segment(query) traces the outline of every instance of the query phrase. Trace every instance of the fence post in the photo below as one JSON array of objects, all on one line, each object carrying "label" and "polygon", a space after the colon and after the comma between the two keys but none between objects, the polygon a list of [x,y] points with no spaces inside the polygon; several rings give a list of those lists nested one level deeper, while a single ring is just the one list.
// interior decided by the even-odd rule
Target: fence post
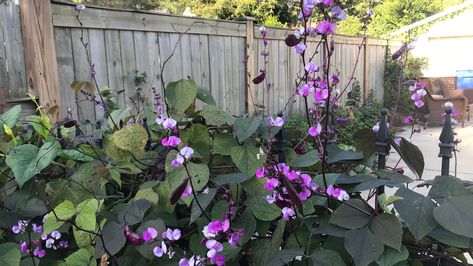
[{"label": "fence post", "polygon": [[55,45],[52,18],[51,5],[50,0],[20,0],[20,6],[21,24],[25,57],[27,80],[27,87],[35,91],[39,97],[40,103],[43,107],[50,108],[58,108],[54,115],[49,116],[53,122],[61,119],[59,109],[60,106],[59,83],[57,63]]},{"label": "fence post", "polygon": [[439,144],[440,150],[438,157],[442,157],[442,161],[441,174],[443,176],[448,176],[449,174],[450,158],[452,158],[452,152],[454,148],[454,136],[452,127],[451,120],[452,107],[448,106],[449,107],[445,107],[445,118],[441,134],[439,138],[440,142]]},{"label": "fence post", "polygon": [[[387,111],[386,107],[380,110],[381,120],[379,123],[379,130],[377,136],[377,140],[375,144],[376,148],[376,154],[378,157],[378,169],[385,169],[386,165],[386,157],[388,153],[388,144],[389,146],[388,139],[389,139],[386,119]],[[379,186],[376,191],[376,208],[379,212],[381,209],[377,200],[378,196],[384,193],[384,186]]]},{"label": "fence post", "polygon": [[255,111],[253,102],[255,98],[254,89],[254,85],[250,77],[255,74],[254,63],[255,58],[254,51],[254,24],[255,18],[251,17],[245,17],[246,21],[246,71],[246,75],[245,79],[247,83],[246,102],[246,109],[247,113],[251,113]]}]

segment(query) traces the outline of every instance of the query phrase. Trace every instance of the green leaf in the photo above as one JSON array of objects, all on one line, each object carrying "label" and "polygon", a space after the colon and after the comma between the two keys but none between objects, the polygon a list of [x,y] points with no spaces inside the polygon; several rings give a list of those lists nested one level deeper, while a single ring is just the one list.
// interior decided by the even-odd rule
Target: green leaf
[{"label": "green leaf", "polygon": [[[344,228],[350,229],[354,229],[361,228],[367,225],[370,220],[370,216],[365,213],[350,206],[343,204],[336,209],[334,215],[330,218],[330,223]],[[361,200],[357,199],[350,199],[347,203],[357,207],[369,213],[369,209],[366,206]]]},{"label": "green leaf", "polygon": [[27,144],[16,147],[10,151],[10,152],[6,157],[6,163],[12,170],[15,176],[15,179],[19,186],[21,187],[34,176],[42,170],[51,164],[57,155],[57,147],[56,142],[49,142],[42,145],[40,149],[34,145],[30,144]]},{"label": "green leaf", "polygon": [[469,248],[470,246],[470,238],[463,236],[455,234],[447,230],[440,226],[438,226],[432,230],[428,235],[443,243],[452,246],[462,248]]},{"label": "green leaf", "polygon": [[128,125],[117,131],[112,135],[111,140],[116,147],[122,150],[127,151],[133,154],[143,154],[144,150],[148,137],[147,133],[144,127],[138,124],[134,124],[132,125]]},{"label": "green leaf", "polygon": [[63,150],[64,156],[65,154],[68,158],[76,161],[89,162],[94,160],[94,158],[88,155],[77,150]]},{"label": "green leaf", "polygon": [[[104,245],[107,250],[112,256],[118,253],[123,247],[126,243],[126,239],[124,233],[124,224],[118,224],[114,222],[108,222],[104,227],[102,231],[102,238],[97,238],[97,242],[95,246],[95,253],[94,258],[100,258],[104,252]],[[103,242],[101,241],[103,237]]]},{"label": "green leaf", "polygon": [[299,256],[304,256],[304,250],[302,249],[283,249],[275,253],[271,260],[270,265],[275,266],[291,265],[290,264],[290,262],[295,258]]},{"label": "green leaf", "polygon": [[76,243],[79,248],[86,248],[91,247],[92,243],[94,242],[95,236],[94,234],[90,234],[90,233],[79,230],[77,228],[73,227],[73,231],[74,239]]},{"label": "green leaf", "polygon": [[256,195],[246,201],[245,203],[256,218],[262,221],[272,221],[281,215],[281,210],[274,204],[270,204],[265,200],[265,196],[263,195]]},{"label": "green leaf", "polygon": [[231,148],[239,146],[238,142],[235,140],[231,134],[218,134],[218,135],[214,137],[213,144],[213,153],[225,155],[231,155]]},{"label": "green leaf", "polygon": [[154,188],[147,188],[143,189],[139,189],[134,198],[134,200],[138,200],[143,199],[147,200],[151,203],[153,207],[156,207],[158,203],[159,199],[159,195],[152,189]]},{"label": "green leaf", "polygon": [[5,266],[16,266],[20,265],[21,256],[21,252],[20,251],[17,243],[13,243],[9,242],[10,243],[6,243],[0,244],[0,265]]},{"label": "green leaf", "polygon": [[382,243],[399,251],[401,247],[402,243],[402,239],[403,233],[402,226],[400,222],[396,216],[391,214],[383,213],[378,215],[371,221],[370,228],[372,232]]},{"label": "green leaf", "polygon": [[402,187],[396,191],[395,195],[403,198],[403,200],[396,201],[394,204],[396,210],[407,225],[409,229],[417,241],[421,239],[437,226],[437,223],[434,219],[433,215],[433,211],[435,207],[435,203],[431,200],[422,195]]},{"label": "green leaf", "polygon": [[212,105],[216,105],[215,99],[213,97],[210,91],[205,88],[201,87],[197,87],[197,89],[196,98],[207,104]]},{"label": "green leaf", "polygon": [[233,123],[233,119],[230,114],[229,114],[224,111],[219,107],[214,105],[203,105],[201,112],[200,110],[200,115],[204,118],[207,125],[221,126],[226,124],[230,125]]},{"label": "green leaf", "polygon": [[311,259],[313,263],[313,266],[341,266],[346,265],[345,263],[338,253],[332,250],[326,249],[316,249],[310,256]]},{"label": "green leaf", "polygon": [[251,178],[247,175],[242,173],[229,173],[231,174],[227,174],[219,175],[217,176],[212,178],[211,181],[217,185],[236,184],[242,183],[246,181]]},{"label": "green leaf", "polygon": [[261,266],[265,266],[270,265],[270,262],[275,252],[271,247],[270,240],[268,239],[260,239],[258,240],[250,241],[250,261],[251,261],[250,265]]},{"label": "green leaf", "polygon": [[429,196],[437,199],[448,196],[457,196],[469,194],[469,191],[464,187],[463,183],[460,179],[450,176],[436,176],[431,188],[428,194]]},{"label": "green leaf", "polygon": [[[207,208],[212,201],[216,194],[217,190],[213,188],[210,188],[207,194],[201,193],[197,195],[197,199],[204,210]],[[202,212],[199,206],[196,202],[196,199],[194,199],[192,206],[190,219],[189,224],[191,224],[199,218],[202,214]]]},{"label": "green leaf", "polygon": [[317,151],[316,150],[312,150],[302,155],[295,158],[288,163],[291,167],[308,167],[314,165],[318,162],[319,162],[319,155]]},{"label": "green leaf", "polygon": [[[341,174],[335,173],[329,173],[325,175],[325,178],[327,182],[327,186],[334,185],[336,180],[337,180],[340,175]],[[315,175],[313,179],[312,178],[312,182],[314,182],[320,187],[325,189],[325,187],[322,174],[318,174],[320,175]]]},{"label": "green leaf", "polygon": [[383,254],[384,248],[382,242],[374,236],[368,228],[364,226],[364,228],[352,230],[348,231],[345,236],[345,247],[349,254],[351,255],[357,266],[366,266],[375,261]]},{"label": "green leaf", "polygon": [[16,124],[21,115],[22,109],[21,105],[15,105],[15,106],[11,108],[2,114],[0,116],[0,131],[3,130],[3,125],[7,125],[9,128],[13,128]]},{"label": "green leaf", "polygon": [[462,195],[458,196],[447,197],[442,204],[433,210],[433,215],[436,221],[447,230],[459,235],[465,236],[473,239],[473,223],[470,221],[473,221],[473,210],[472,205],[473,199],[473,195]]},{"label": "green leaf", "polygon": [[83,229],[90,231],[95,231],[96,227],[96,214],[98,210],[99,204],[99,202],[95,199],[89,199],[79,204],[76,209],[76,217],[75,221],[78,226]]},{"label": "green leaf", "polygon": [[382,255],[380,256],[376,262],[379,266],[391,266],[395,265],[400,262],[404,261],[408,259],[409,253],[406,247],[402,246],[400,250],[400,251],[387,247],[384,251]]},{"label": "green leaf", "polygon": [[[207,164],[202,164],[188,163],[187,165],[189,172],[192,177],[193,186],[196,192],[202,190],[207,184],[209,179],[210,171]],[[167,177],[167,181],[168,181],[170,185],[170,189],[172,192],[188,177],[185,169],[182,165],[182,167],[175,169],[169,173],[168,173]]]},{"label": "green leaf", "polygon": [[376,176],[377,174],[380,178],[387,179],[388,179],[396,183],[400,183],[398,184],[405,183],[409,183],[414,181],[414,180],[407,176],[397,173],[393,171],[383,170],[384,169],[380,169],[376,171]]},{"label": "green leaf", "polygon": [[250,240],[254,233],[256,229],[256,220],[250,210],[247,207],[238,218],[237,222],[235,224],[235,228],[243,228],[244,230],[244,235],[240,238],[239,243],[240,247]]},{"label": "green leaf", "polygon": [[262,166],[265,160],[264,155],[258,159],[257,154],[259,153],[259,149],[255,146],[250,144],[246,144],[242,146],[236,146],[231,149],[231,157],[233,161],[240,171],[250,177],[256,176],[255,175],[256,170]]},{"label": "green leaf", "polygon": [[330,164],[347,161],[358,161],[363,159],[364,158],[362,153],[361,152],[345,150],[341,149],[337,144],[329,144],[331,145],[327,145],[327,149],[328,163]]},{"label": "green leaf", "polygon": [[65,258],[66,264],[68,266],[80,266],[89,265],[93,257],[92,256],[88,249],[81,248],[67,257]]},{"label": "green leaf", "polygon": [[189,108],[196,98],[197,92],[196,83],[192,80],[185,80],[183,79],[178,81],[169,83],[165,88],[166,94],[165,93],[167,102],[170,106],[172,112],[178,114],[182,114]]},{"label": "green leaf", "polygon": [[235,135],[238,140],[240,143],[247,139],[254,134],[257,130],[261,121],[260,118],[256,117],[248,117],[244,118],[240,118],[236,119],[233,126],[234,128]]},{"label": "green leaf", "polygon": [[355,147],[358,151],[362,151],[362,152],[365,157],[369,157],[370,156],[376,152],[376,148],[375,144],[377,136],[376,135],[370,128],[366,128],[356,131],[353,135],[353,143]]},{"label": "green leaf", "polygon": [[418,147],[404,138],[401,138],[400,144],[399,146],[391,140],[391,144],[396,150],[400,156],[409,168],[416,174],[417,178],[421,178],[423,173],[425,163],[424,162],[424,158],[422,153]]},{"label": "green leaf", "polygon": [[280,219],[272,235],[271,242],[271,246],[273,250],[279,250],[281,245],[285,229],[286,222],[284,219]]},{"label": "green leaf", "polygon": [[191,126],[191,127],[184,131],[181,131],[180,136],[182,142],[193,148],[197,153],[206,159],[209,157],[209,153],[211,144],[211,139],[208,130],[206,126],[201,124],[195,124]]},{"label": "green leaf", "polygon": [[110,129],[115,129],[115,126],[119,126],[120,125],[120,121],[126,117],[131,115],[130,110],[131,112],[131,107],[127,107],[125,108],[116,110],[112,112],[111,112],[110,116],[107,120]]},{"label": "green leaf", "polygon": [[146,212],[151,206],[151,204],[148,200],[142,199],[139,200],[129,201],[124,209],[119,213],[118,217],[118,221],[120,222],[124,222],[129,225],[133,225],[142,222]]},{"label": "green leaf", "polygon": [[136,233],[141,234],[150,227],[155,228],[158,232],[158,236],[155,241],[154,241],[150,243],[145,243],[139,246],[136,246],[136,250],[143,256],[149,260],[153,260],[153,258],[155,258],[153,251],[154,248],[161,243],[160,240],[162,240],[161,233],[165,231],[166,230],[166,226],[163,220],[159,219],[155,219],[157,220],[149,220],[145,222],[144,221],[136,231]]},{"label": "green leaf", "polygon": [[37,133],[46,138],[49,134],[49,132],[51,128],[51,124],[49,118],[45,116],[41,116],[31,115],[26,118],[26,121],[34,128]]},{"label": "green leaf", "polygon": [[72,202],[66,200],[54,208],[54,212],[52,212],[48,213],[46,220],[44,224],[43,233],[46,234],[62,226],[64,223],[63,221],[59,221],[56,219],[56,215],[59,220],[67,220],[71,218],[71,217],[75,215],[75,210],[74,206]]}]

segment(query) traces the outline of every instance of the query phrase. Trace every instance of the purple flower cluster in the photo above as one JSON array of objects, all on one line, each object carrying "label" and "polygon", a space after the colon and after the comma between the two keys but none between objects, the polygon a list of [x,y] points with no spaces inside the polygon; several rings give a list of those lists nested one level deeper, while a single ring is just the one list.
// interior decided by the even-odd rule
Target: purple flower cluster
[{"label": "purple flower cluster", "polygon": [[161,245],[160,246],[156,246],[153,250],[154,255],[157,257],[161,257],[166,254],[167,254],[170,259],[174,256],[175,253],[172,248],[173,243],[181,238],[181,232],[178,228],[173,230],[169,228],[167,228],[167,230],[162,233],[162,238]]},{"label": "purple flower cluster", "polygon": [[411,92],[411,100],[414,101],[414,105],[418,108],[422,108],[424,105],[425,104],[423,100],[422,99],[427,93],[425,89],[426,87],[427,86],[423,83],[415,83],[415,84],[409,87],[409,89]]},{"label": "purple flower cluster", "polygon": [[223,246],[222,241],[226,241],[233,246],[237,246],[240,238],[245,234],[243,228],[235,230],[230,227],[230,221],[228,218],[223,221],[219,220],[211,221],[208,225],[204,226],[203,230],[204,238],[202,242],[208,250],[206,255],[210,262],[211,263],[220,266],[225,264],[225,256],[221,253],[224,247]]},{"label": "purple flower cluster", "polygon": [[36,257],[41,258],[46,255],[46,249],[65,249],[69,247],[69,243],[65,240],[61,240],[62,235],[59,231],[55,230],[48,234],[43,234],[43,226],[31,223],[31,227],[29,222],[25,220],[19,220],[16,225],[12,226],[12,232],[15,234],[22,234],[28,231],[33,233],[42,234],[38,239],[33,240],[29,243],[22,241],[19,242],[19,248],[22,253],[27,254],[31,254]]}]

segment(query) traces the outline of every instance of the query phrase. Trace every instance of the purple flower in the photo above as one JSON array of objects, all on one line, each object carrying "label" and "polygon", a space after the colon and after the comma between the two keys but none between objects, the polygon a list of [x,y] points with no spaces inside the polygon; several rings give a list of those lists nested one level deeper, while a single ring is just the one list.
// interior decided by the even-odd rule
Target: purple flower
[{"label": "purple flower", "polygon": [[350,198],[348,194],[345,190],[338,188],[334,188],[331,184],[327,189],[326,191],[327,195],[337,199],[341,201],[348,200]]},{"label": "purple flower", "polygon": [[414,120],[412,116],[410,115],[406,116],[403,120],[403,123],[407,125],[412,123]]},{"label": "purple flower", "polygon": [[291,219],[295,214],[295,213],[293,209],[288,207],[284,207],[282,210],[283,219],[287,221]]},{"label": "purple flower", "polygon": [[263,44],[264,46],[268,46],[270,43],[271,42],[267,39],[263,39]]},{"label": "purple flower", "polygon": [[334,19],[337,19],[342,21],[347,19],[347,14],[338,6],[336,6],[332,8],[332,15]]},{"label": "purple flower", "polygon": [[322,131],[322,127],[321,127],[320,123],[316,123],[318,124],[309,128],[308,133],[310,136],[314,137],[318,136],[321,132]]},{"label": "purple flower", "polygon": [[300,173],[293,170],[286,172],[285,174],[288,179],[292,181],[297,179],[298,177],[299,179],[299,175]]},{"label": "purple flower", "polygon": [[304,0],[303,4],[303,8],[311,9],[315,8],[317,1],[318,0]]},{"label": "purple flower", "polygon": [[267,172],[266,168],[264,167],[260,167],[262,168],[258,168],[256,171],[256,177],[258,178],[262,178],[266,176]]},{"label": "purple flower", "polygon": [[182,197],[187,197],[191,195],[192,193],[192,188],[189,184],[184,191],[182,195]]},{"label": "purple flower", "polygon": [[62,235],[59,231],[55,230],[51,232],[50,235],[51,237],[57,240],[58,240],[60,239]]},{"label": "purple flower", "polygon": [[319,23],[316,28],[317,32],[318,32],[323,35],[332,34],[334,34],[335,29],[335,25],[332,23],[328,21],[323,21]]},{"label": "purple flower", "polygon": [[48,247],[48,249],[52,248],[55,242],[55,239],[51,238],[48,238],[46,241],[45,245],[47,249]]},{"label": "purple flower", "polygon": [[86,9],[85,5],[81,4],[77,4],[75,7],[76,10],[81,11],[85,10]]},{"label": "purple flower", "polygon": [[297,89],[297,94],[301,96],[307,97],[310,94],[313,89],[313,87],[308,84],[306,84],[301,87]]},{"label": "purple flower", "polygon": [[172,161],[172,166],[175,168],[179,168],[184,162],[184,157],[179,154],[177,154],[175,159],[173,160]]},{"label": "purple flower", "polygon": [[168,137],[170,138],[163,138],[161,142],[163,146],[168,147],[166,146],[176,147],[181,143],[181,139],[179,137],[173,136]]},{"label": "purple flower", "polygon": [[268,178],[266,181],[265,185],[263,187],[268,190],[272,190],[279,185],[279,181],[277,179],[273,178]]},{"label": "purple flower", "polygon": [[19,248],[22,253],[27,253],[29,252],[27,243],[24,241],[20,241],[19,244]]},{"label": "purple flower", "polygon": [[210,261],[212,264],[216,264],[217,266],[221,266],[225,265],[225,256],[223,255],[218,255],[214,256],[214,257],[210,259]]},{"label": "purple flower", "polygon": [[68,248],[69,246],[68,241],[60,241],[59,244],[59,248],[64,249]]},{"label": "purple flower", "polygon": [[176,241],[180,239],[181,235],[181,231],[178,229],[176,229],[172,230],[168,228],[162,235],[164,239],[166,239],[172,241]]},{"label": "purple flower", "polygon": [[305,70],[310,74],[315,73],[313,72],[317,72],[319,71],[319,67],[314,63],[310,63],[305,66]]},{"label": "purple flower", "polygon": [[203,262],[203,258],[202,258],[199,256],[193,255],[190,259],[182,258],[179,262],[179,266],[200,266],[204,265]]},{"label": "purple flower", "polygon": [[414,103],[417,108],[420,108],[424,106],[424,102],[423,101],[419,99],[420,100],[416,100]]},{"label": "purple flower", "polygon": [[260,32],[263,37],[266,37],[268,33],[266,27],[262,26],[259,28],[259,30]]},{"label": "purple flower", "polygon": [[240,235],[236,233],[232,233],[234,234],[230,234],[229,241],[228,239],[229,244],[233,246],[237,246],[238,243],[240,238]]},{"label": "purple flower", "polygon": [[300,176],[301,180],[304,185],[309,186],[312,179],[309,175],[305,174],[301,174]]},{"label": "purple flower", "polygon": [[41,258],[45,256],[46,252],[44,249],[41,249],[38,247],[37,246],[33,252],[33,255],[39,258]]},{"label": "purple flower", "polygon": [[282,127],[284,124],[284,119],[282,117],[278,117],[275,119],[274,120],[271,116],[269,119],[270,125],[272,127]]},{"label": "purple flower", "polygon": [[204,226],[203,233],[206,238],[209,238],[214,237],[221,232],[227,232],[230,227],[230,222],[227,218],[223,223],[221,220],[218,220],[211,222],[206,226]]},{"label": "purple flower", "polygon": [[372,16],[375,14],[373,10],[372,9],[368,9],[367,11],[367,15]]},{"label": "purple flower", "polygon": [[223,245],[219,242],[217,240],[211,239],[206,241],[205,245],[209,250],[207,253],[207,257],[210,258],[214,258],[217,254],[217,253],[222,251],[223,249]]},{"label": "purple flower", "polygon": [[306,47],[306,45],[302,42],[301,42],[295,46],[295,51],[300,54],[301,54],[305,51]]},{"label": "purple flower", "polygon": [[165,129],[174,129],[177,123],[176,120],[175,120],[171,118],[166,118],[163,122],[162,124]]},{"label": "purple flower", "polygon": [[328,89],[324,89],[318,88],[315,90],[314,97],[314,102],[317,103],[321,103],[325,102],[325,101],[328,97],[328,93],[329,93]]},{"label": "purple flower", "polygon": [[180,151],[180,153],[184,158],[188,159],[192,156],[193,152],[193,149],[187,146],[183,147]]},{"label": "purple flower", "polygon": [[267,195],[266,198],[267,202],[270,204],[274,203],[275,201],[275,196],[273,195]]},{"label": "purple flower", "polygon": [[319,0],[319,2],[327,6],[329,6],[333,5],[333,0]]},{"label": "purple flower", "polygon": [[379,128],[380,128],[379,122],[378,122],[372,127],[372,131],[376,133],[379,132]]},{"label": "purple flower", "polygon": [[143,240],[147,242],[153,240],[157,237],[158,233],[158,232],[155,228],[149,227],[143,232],[142,236]]},{"label": "purple flower", "polygon": [[153,252],[156,257],[161,257],[165,254],[167,253],[167,247],[164,241],[161,242],[161,247],[157,246],[153,249]]},{"label": "purple flower", "polygon": [[24,220],[18,220],[17,225],[13,226],[12,228],[12,232],[15,234],[19,234],[25,232],[26,229],[28,225],[28,221]]}]

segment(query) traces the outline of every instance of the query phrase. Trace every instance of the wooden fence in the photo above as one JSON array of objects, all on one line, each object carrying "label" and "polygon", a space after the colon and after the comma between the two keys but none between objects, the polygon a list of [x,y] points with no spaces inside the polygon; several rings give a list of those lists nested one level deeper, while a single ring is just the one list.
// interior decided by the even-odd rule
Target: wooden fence
[{"label": "wooden fence", "polygon": [[[209,89],[220,107],[237,116],[251,110],[252,101],[267,107],[267,113],[274,114],[283,109],[295,91],[295,81],[302,68],[300,56],[293,49],[286,46],[284,40],[290,29],[268,28],[270,41],[267,79],[270,85],[246,86],[249,72],[255,77],[264,64],[261,54],[263,46],[257,25],[250,19],[239,21],[211,20],[145,12],[94,7],[89,7],[80,13],[80,25],[73,5],[55,1],[51,5],[60,93],[59,98],[61,113],[65,115],[67,107],[71,109],[75,118],[93,120],[101,118],[102,112],[90,103],[81,103],[80,108],[76,108],[76,96],[70,88],[72,80],[90,80],[90,70],[86,54],[90,54],[99,86],[107,86],[116,91],[124,91],[119,100],[121,106],[127,105],[129,97],[135,95],[136,87],[133,81],[136,74],[146,72],[148,79],[145,89],[153,87],[161,91],[161,79],[167,82],[189,77],[195,80],[198,85]],[[378,101],[383,99],[383,77],[386,50],[389,44],[386,40],[368,39],[358,56],[359,47],[363,39],[358,37],[335,36],[335,56],[332,62],[332,69],[340,71],[340,89],[347,84],[357,57],[359,61],[354,77],[361,83],[365,96],[369,90],[373,90]],[[6,88],[9,101],[24,99],[27,87],[24,61],[22,57],[22,42],[17,8],[11,0],[0,6],[0,25],[3,31],[4,48],[0,53],[0,87]],[[299,112],[303,110],[299,100],[288,105],[286,114]],[[161,77],[160,68],[177,46]],[[309,51],[313,51],[317,43],[316,38],[308,43]],[[317,64],[322,65],[323,51],[315,57]],[[87,45],[86,49],[81,42],[81,37]],[[179,35],[186,32],[178,43]],[[5,29],[13,32],[5,34]],[[2,69],[6,64],[8,71]],[[8,17],[2,15],[8,13]]]}]

